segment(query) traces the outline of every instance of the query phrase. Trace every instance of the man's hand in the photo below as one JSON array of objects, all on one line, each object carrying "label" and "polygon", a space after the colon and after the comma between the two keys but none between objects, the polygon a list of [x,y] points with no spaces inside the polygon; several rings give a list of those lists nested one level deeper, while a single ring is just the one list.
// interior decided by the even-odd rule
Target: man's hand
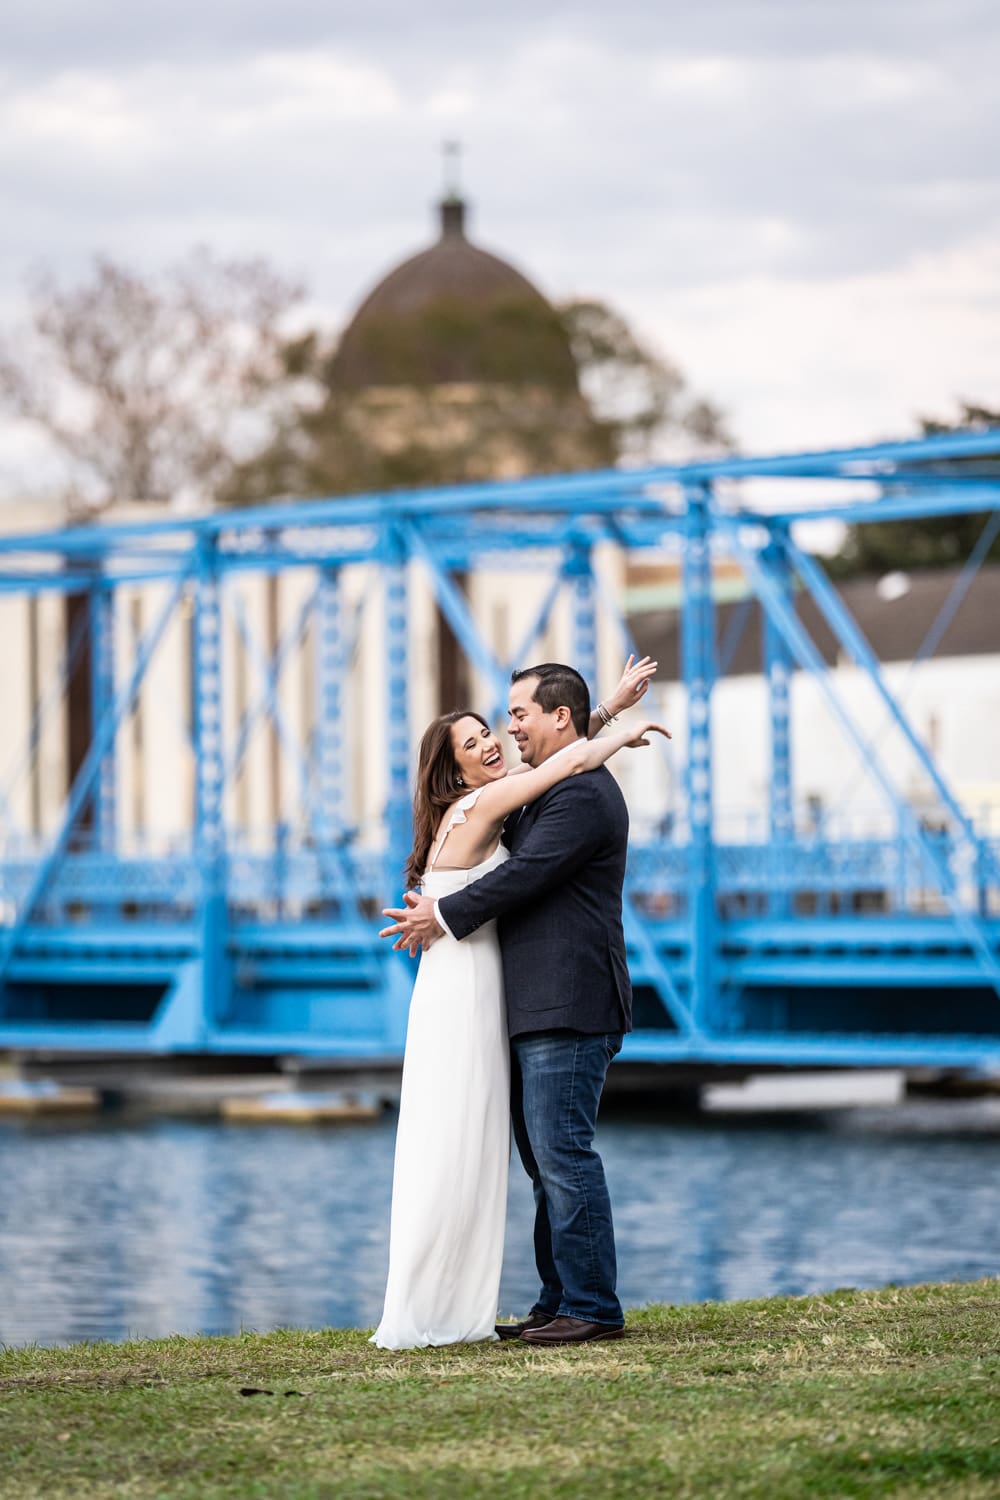
[{"label": "man's hand", "polygon": [[405,907],[401,909],[384,909],[382,914],[395,920],[392,925],[380,930],[379,937],[394,936],[393,951],[407,949],[411,957],[415,957],[419,951],[425,951],[444,934],[434,915],[434,901],[429,897],[410,891],[404,894]]}]

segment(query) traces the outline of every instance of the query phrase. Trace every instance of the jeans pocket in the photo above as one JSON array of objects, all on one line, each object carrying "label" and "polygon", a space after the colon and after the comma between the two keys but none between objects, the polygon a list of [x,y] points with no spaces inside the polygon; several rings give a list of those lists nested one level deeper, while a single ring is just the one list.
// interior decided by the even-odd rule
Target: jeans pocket
[{"label": "jeans pocket", "polygon": [[619,1033],[605,1034],[604,1041],[610,1063],[621,1050],[623,1042],[623,1034]]}]

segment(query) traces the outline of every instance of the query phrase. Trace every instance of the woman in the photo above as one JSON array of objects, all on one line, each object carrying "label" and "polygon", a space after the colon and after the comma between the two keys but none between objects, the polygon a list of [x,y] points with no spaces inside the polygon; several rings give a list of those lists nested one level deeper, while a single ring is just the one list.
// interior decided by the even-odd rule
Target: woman
[{"label": "woman", "polygon": [[[383,1316],[371,1342],[394,1349],[493,1339],[503,1247],[509,1153],[509,1054],[502,975],[495,923],[491,921],[460,943],[446,935],[421,958],[410,1007],[397,1134],[391,1218],[389,1274]],[[421,741],[415,800],[414,844],[406,877],[436,899],[488,874],[508,857],[499,837],[505,818],[569,776],[596,769],[621,747],[648,744],[647,732],[669,733],[651,722],[597,741],[592,737],[622,709],[642,697],[657,663],[630,658],[615,693],[590,716],[589,739],[571,745],[539,766],[507,772],[496,736],[482,717],[468,710],[447,714],[432,722]]]}]

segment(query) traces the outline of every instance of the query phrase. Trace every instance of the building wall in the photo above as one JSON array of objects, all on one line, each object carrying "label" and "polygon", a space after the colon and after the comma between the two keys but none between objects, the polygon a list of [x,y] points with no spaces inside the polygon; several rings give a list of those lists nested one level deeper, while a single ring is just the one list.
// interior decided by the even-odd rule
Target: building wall
[{"label": "building wall", "polygon": [[[911,669],[904,662],[885,665],[883,678],[918,735],[933,749],[940,772],[970,815],[1000,834],[1000,656],[932,659]],[[886,799],[827,706],[820,684],[811,676],[796,671],[791,687],[791,727],[794,800],[798,827],[809,828],[820,814],[833,829],[875,835],[889,827]],[[722,679],[713,690],[712,707],[714,809],[718,836],[735,839],[766,832],[770,765],[767,685],[762,675]],[[669,763],[666,778],[656,757],[633,756],[627,766],[633,828],[650,831],[674,814],[675,823],[683,820],[683,777],[687,733],[683,690],[676,684],[656,684],[646,701],[675,735],[662,757]],[[829,675],[852,720],[874,745],[894,785],[926,816],[933,816],[937,801],[927,777],[900,732],[893,727],[867,675],[853,667],[839,666]]]}]

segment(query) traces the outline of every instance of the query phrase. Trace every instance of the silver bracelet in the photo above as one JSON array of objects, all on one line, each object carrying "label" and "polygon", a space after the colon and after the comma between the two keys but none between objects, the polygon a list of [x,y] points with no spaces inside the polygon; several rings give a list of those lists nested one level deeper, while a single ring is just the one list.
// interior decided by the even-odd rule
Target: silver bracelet
[{"label": "silver bracelet", "polygon": [[610,713],[601,701],[596,706],[596,710],[604,726],[607,727],[612,723],[617,721],[617,716]]}]

